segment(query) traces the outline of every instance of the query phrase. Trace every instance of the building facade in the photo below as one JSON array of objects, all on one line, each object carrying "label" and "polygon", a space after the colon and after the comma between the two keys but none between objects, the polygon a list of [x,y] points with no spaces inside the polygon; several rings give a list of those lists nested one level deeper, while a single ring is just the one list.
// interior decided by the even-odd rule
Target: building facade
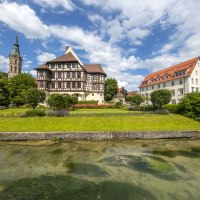
[{"label": "building facade", "polygon": [[113,101],[115,103],[119,101],[121,101],[124,105],[126,102],[126,98],[128,91],[127,93],[127,89],[126,91],[124,87],[120,87],[122,88],[118,88],[118,93],[114,96]]},{"label": "building facade", "polygon": [[105,80],[106,74],[100,64],[90,64],[84,65],[75,53],[71,47],[67,47],[65,54],[59,57],[47,62],[44,64],[36,68],[37,72],[37,83],[38,89],[45,90],[48,95],[55,93],[74,95],[78,96],[78,100],[97,100],[100,104],[104,102]]},{"label": "building facade", "polygon": [[11,54],[9,54],[9,64],[8,77],[9,79],[21,73],[22,65],[22,58],[20,54],[19,46],[18,41],[18,36],[16,36],[16,40],[13,47],[13,50]]},{"label": "building facade", "polygon": [[140,94],[150,99],[150,93],[154,91],[154,90],[163,89],[168,89],[170,90],[172,95],[171,104],[175,104],[180,102],[184,96],[185,94],[193,92],[198,92],[200,87],[200,57],[198,57],[179,64],[173,66],[156,72],[151,74],[147,75],[143,81],[140,86]]}]

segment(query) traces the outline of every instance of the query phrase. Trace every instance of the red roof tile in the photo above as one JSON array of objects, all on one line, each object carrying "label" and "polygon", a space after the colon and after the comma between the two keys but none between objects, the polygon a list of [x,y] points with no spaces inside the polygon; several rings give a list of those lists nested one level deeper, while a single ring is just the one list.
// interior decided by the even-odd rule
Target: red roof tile
[{"label": "red roof tile", "polygon": [[[140,87],[144,87],[155,84],[165,82],[171,80],[188,76],[192,73],[193,70],[196,65],[196,64],[199,59],[199,57],[186,61],[168,68],[166,68],[162,70],[147,75],[140,86]],[[186,74],[185,74],[181,76],[175,77],[175,75],[177,72],[181,72],[182,71],[187,71]],[[147,84],[143,84],[143,82],[147,82],[152,79],[154,81]],[[167,73],[169,76],[168,80],[167,78],[166,80],[165,76]],[[159,77],[157,76],[160,76],[160,80],[156,79]]]},{"label": "red roof tile", "polygon": [[63,55],[52,60],[47,62],[48,63],[53,63],[56,62],[54,63],[59,62],[77,62],[78,61],[73,55],[70,51],[69,53]]},{"label": "red roof tile", "polygon": [[46,69],[50,70],[48,66],[45,64],[44,64],[40,66],[34,69],[38,70],[42,69]]}]

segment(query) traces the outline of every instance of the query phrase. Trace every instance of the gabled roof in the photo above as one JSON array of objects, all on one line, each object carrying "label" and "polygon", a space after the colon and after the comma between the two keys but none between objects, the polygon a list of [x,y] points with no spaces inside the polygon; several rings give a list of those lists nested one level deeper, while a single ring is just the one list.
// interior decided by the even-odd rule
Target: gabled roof
[{"label": "gabled roof", "polygon": [[36,70],[45,69],[50,70],[48,66],[45,64],[44,64],[36,68],[34,69]]},{"label": "gabled roof", "polygon": [[70,51],[69,53],[63,55],[52,60],[47,62],[48,63],[64,62],[78,62],[78,61],[73,55]]},{"label": "gabled roof", "polygon": [[106,76],[106,74],[103,70],[103,69],[100,64],[85,64],[87,65],[83,65],[83,67],[86,71],[88,73],[98,73],[105,74]]},{"label": "gabled roof", "polygon": [[[154,73],[148,74],[145,78],[142,83],[144,82],[148,82],[149,80],[154,79],[154,81],[146,84],[141,84],[140,87],[146,87],[146,86],[155,84],[164,82],[178,78],[180,78],[188,76],[191,74],[199,59],[199,57],[197,57],[181,63],[168,68],[166,68],[162,70],[158,71]],[[184,75],[176,77],[175,74],[182,71],[185,71],[186,73]],[[168,80],[167,78],[166,80],[165,76],[167,73],[169,76]],[[157,78],[159,75],[161,79],[159,80],[157,80]]]}]

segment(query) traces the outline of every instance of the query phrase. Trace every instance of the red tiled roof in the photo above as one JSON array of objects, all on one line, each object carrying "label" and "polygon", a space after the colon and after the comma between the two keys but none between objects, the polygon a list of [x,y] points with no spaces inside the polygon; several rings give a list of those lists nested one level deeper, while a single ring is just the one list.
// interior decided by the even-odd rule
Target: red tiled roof
[{"label": "red tiled roof", "polygon": [[[144,82],[148,82],[149,80],[153,79],[154,81],[147,84],[141,84],[140,86],[141,88],[144,87],[155,84],[165,82],[171,80],[188,76],[192,73],[193,70],[196,65],[196,64],[199,59],[199,57],[186,61],[168,68],[166,68],[162,70],[158,71],[154,73],[148,74],[145,78],[142,83]],[[184,75],[176,77],[174,76],[177,72],[186,71],[187,69],[187,71]],[[167,73],[169,76],[168,80],[167,78],[166,80],[165,76]],[[160,80],[157,80],[157,77],[160,76]]]},{"label": "red tiled roof", "polygon": [[36,68],[34,69],[36,70],[42,69],[46,69],[50,70],[48,66],[45,64],[44,64]]},{"label": "red tiled roof", "polygon": [[98,73],[105,74],[106,76],[106,74],[103,70],[103,69],[100,64],[86,64],[88,65],[83,65],[83,68],[87,71],[85,72],[92,73]]},{"label": "red tiled roof", "polygon": [[138,91],[132,91],[130,92],[129,93],[128,91],[127,96],[131,96],[135,94],[138,94]]},{"label": "red tiled roof", "polygon": [[77,62],[78,61],[73,55],[70,51],[69,53],[63,55],[52,60],[47,62],[47,63],[62,62]]}]

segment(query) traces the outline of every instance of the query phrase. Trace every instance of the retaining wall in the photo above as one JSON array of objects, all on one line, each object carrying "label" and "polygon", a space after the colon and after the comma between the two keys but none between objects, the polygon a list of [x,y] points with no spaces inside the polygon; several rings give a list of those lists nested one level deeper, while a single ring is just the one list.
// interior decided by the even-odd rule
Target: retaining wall
[{"label": "retaining wall", "polygon": [[200,130],[198,131],[140,131],[118,132],[0,132],[0,141],[13,141],[34,140],[49,140],[56,139],[68,141],[81,140],[92,140],[96,141],[101,140],[126,140],[147,139],[165,139],[186,138],[194,138],[199,139],[200,137]]}]

